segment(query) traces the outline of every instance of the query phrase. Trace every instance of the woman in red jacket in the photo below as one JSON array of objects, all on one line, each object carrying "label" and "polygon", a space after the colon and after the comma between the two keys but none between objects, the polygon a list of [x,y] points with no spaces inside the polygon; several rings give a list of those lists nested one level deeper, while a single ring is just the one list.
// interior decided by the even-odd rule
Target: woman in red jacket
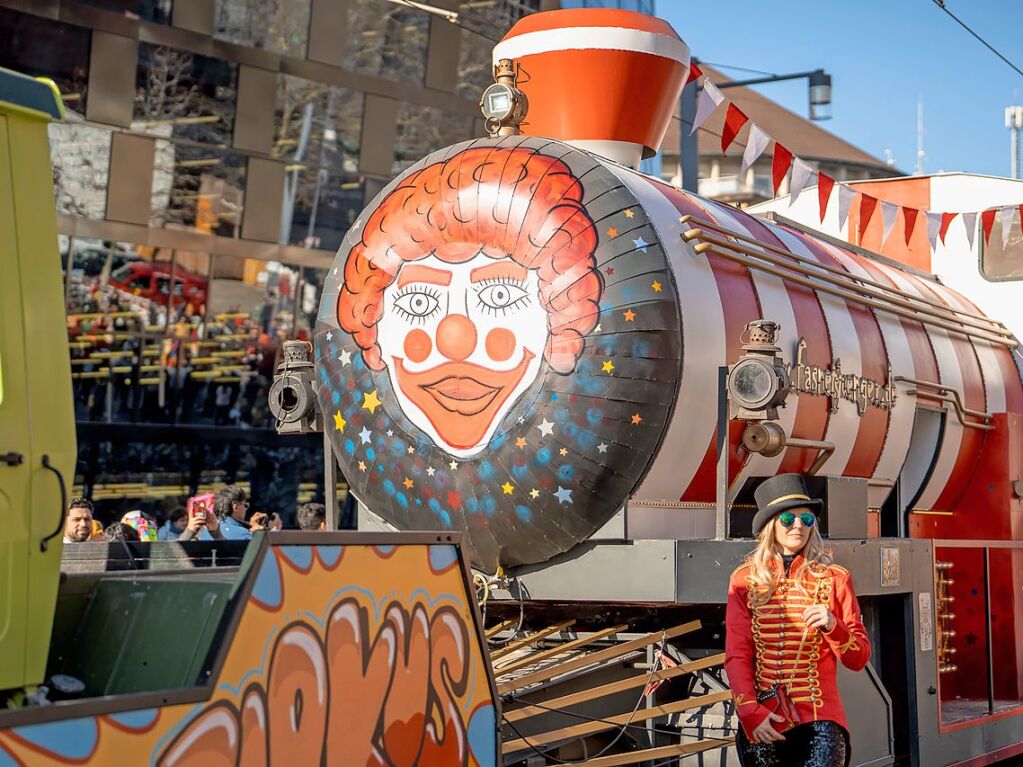
[{"label": "woman in red jacket", "polygon": [[773,477],[760,484],[755,494],[758,510],[752,523],[758,546],[731,575],[726,614],[726,672],[741,725],[736,741],[740,762],[746,767],[786,766],[843,767],[849,763],[850,745],[845,715],[836,684],[837,662],[853,670],[862,670],[870,658],[870,648],[848,570],[832,563],[815,524],[822,501],[810,498],[800,475],[790,474]]}]

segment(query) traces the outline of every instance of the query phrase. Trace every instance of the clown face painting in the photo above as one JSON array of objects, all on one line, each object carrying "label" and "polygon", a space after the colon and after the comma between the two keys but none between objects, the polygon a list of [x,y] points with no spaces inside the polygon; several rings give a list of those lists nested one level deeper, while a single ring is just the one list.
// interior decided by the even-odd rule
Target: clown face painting
[{"label": "clown face painting", "polygon": [[671,290],[670,269],[655,226],[620,168],[611,169],[587,152],[537,136],[478,139],[434,152],[390,183],[353,223],[324,282],[315,336],[318,400],[330,446],[369,526],[373,516],[399,530],[460,531],[474,565],[487,571],[543,561],[587,538],[621,508],[655,453],[678,385],[681,355],[679,313]]},{"label": "clown face painting", "polygon": [[512,407],[535,380],[544,362],[563,375],[573,370],[584,336],[596,325],[602,280],[592,263],[596,240],[592,222],[579,202],[582,187],[559,161],[527,150],[465,151],[458,160],[428,167],[406,180],[381,203],[367,223],[362,241],[351,249],[345,267],[345,285],[338,299],[338,325],[355,336],[371,369],[386,371],[403,414],[440,448],[459,459],[473,456],[485,448]]},{"label": "clown face painting", "polygon": [[505,414],[537,377],[549,333],[546,310],[540,300],[538,274],[508,259],[493,259],[480,252],[466,261],[453,264],[436,255],[402,266],[395,281],[384,292],[385,313],[379,324],[381,355],[404,414],[439,446],[457,457],[467,457],[485,448]]}]

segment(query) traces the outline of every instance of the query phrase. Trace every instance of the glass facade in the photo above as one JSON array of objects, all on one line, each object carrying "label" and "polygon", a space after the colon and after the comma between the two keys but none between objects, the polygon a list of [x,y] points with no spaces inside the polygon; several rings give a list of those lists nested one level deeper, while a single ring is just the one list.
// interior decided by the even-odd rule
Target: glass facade
[{"label": "glass facade", "polygon": [[[267,396],[284,340],[311,338],[326,269],[367,199],[392,177],[434,150],[473,137],[479,94],[491,82],[490,47],[519,17],[538,8],[536,0],[507,0],[459,5],[457,68],[426,76],[431,63],[431,39],[439,18],[390,0],[352,0],[337,48],[315,41],[310,28],[337,6],[329,0],[217,0],[205,21],[194,3],[176,20],[174,0],[53,0],[37,13],[29,4],[0,0],[0,66],[55,80],[66,104],[67,119],[50,127],[76,418],[79,425],[79,467],[73,491],[93,496],[105,524],[123,510],[139,507],[158,515],[184,503],[190,494],[236,481],[251,488],[254,508],[290,515],[296,502],[323,496],[321,437],[280,439],[268,413]],[[432,43],[452,45],[448,29]]]}]

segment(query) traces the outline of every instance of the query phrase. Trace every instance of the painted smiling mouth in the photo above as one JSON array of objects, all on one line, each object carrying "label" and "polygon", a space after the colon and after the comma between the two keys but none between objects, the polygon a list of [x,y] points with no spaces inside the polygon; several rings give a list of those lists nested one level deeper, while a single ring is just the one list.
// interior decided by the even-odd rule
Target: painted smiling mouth
[{"label": "painted smiling mouth", "polygon": [[488,385],[470,376],[462,376],[450,375],[434,383],[421,386],[428,393],[444,408],[467,416],[475,415],[486,409],[498,395],[504,387]]}]

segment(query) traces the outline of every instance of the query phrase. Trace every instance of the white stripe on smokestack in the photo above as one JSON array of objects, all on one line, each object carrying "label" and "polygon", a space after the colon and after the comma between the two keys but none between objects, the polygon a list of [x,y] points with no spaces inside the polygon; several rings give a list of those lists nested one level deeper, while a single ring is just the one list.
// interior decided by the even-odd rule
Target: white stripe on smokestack
[{"label": "white stripe on smokestack", "polygon": [[650,54],[678,62],[688,67],[690,60],[690,51],[686,43],[679,39],[647,31],[618,27],[579,27],[534,31],[506,39],[497,44],[493,50],[493,60],[495,64],[501,59],[516,59],[541,53],[569,50],[610,50],[627,51]]}]

